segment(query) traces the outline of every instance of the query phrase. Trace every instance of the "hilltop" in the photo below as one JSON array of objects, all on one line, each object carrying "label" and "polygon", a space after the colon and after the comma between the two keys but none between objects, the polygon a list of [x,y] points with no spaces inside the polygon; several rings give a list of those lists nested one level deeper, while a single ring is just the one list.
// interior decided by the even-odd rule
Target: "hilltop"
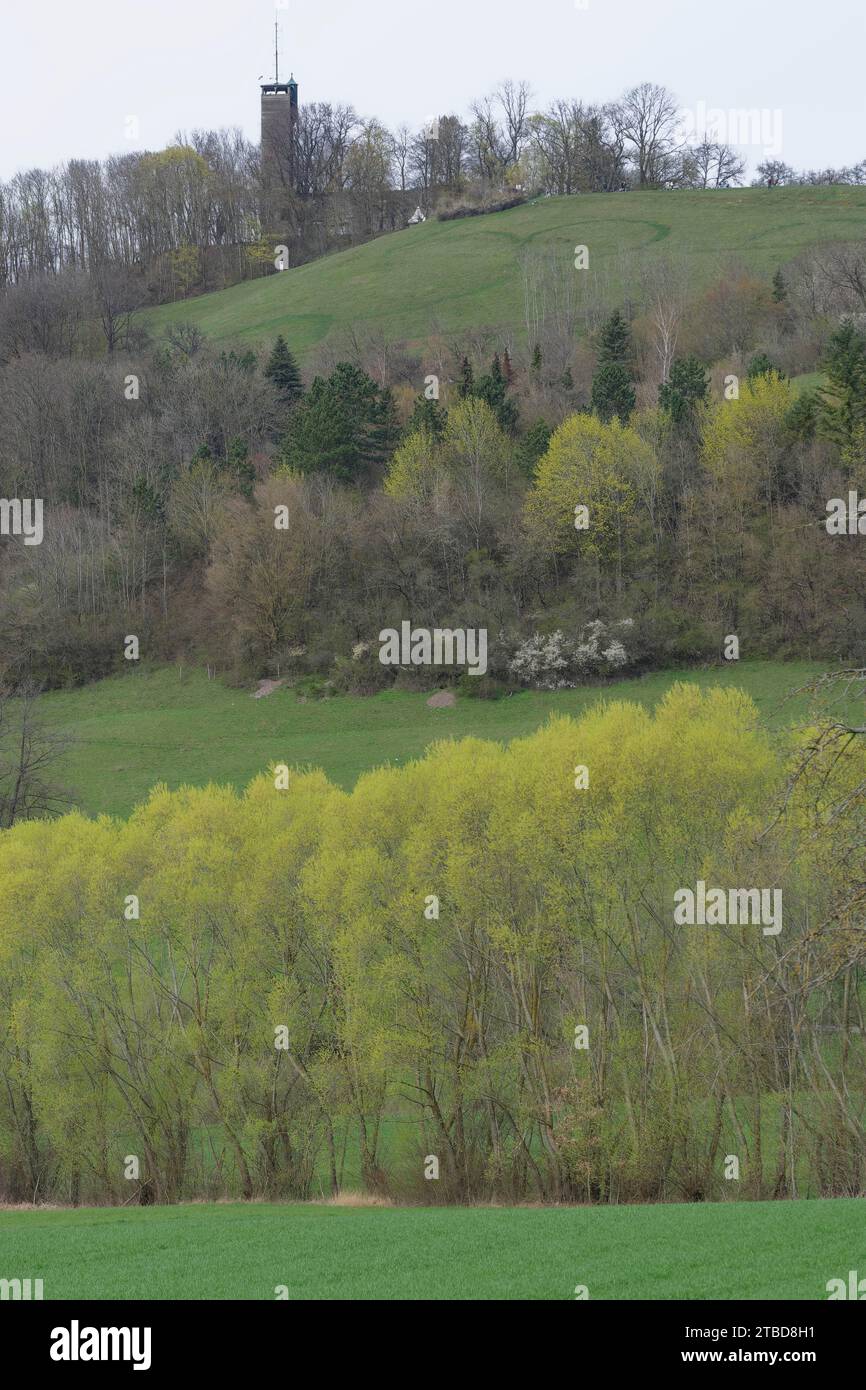
[{"label": "hilltop", "polygon": [[706,287],[734,260],[763,276],[815,243],[860,238],[866,227],[866,186],[833,186],[719,191],[638,192],[547,198],[504,212],[449,222],[430,221],[292,270],[150,311],[148,325],[158,334],[171,322],[193,323],[214,340],[235,338],[264,343],[283,333],[301,358],[354,324],[381,330],[391,339],[419,346],[434,332],[460,333],[488,325],[523,334],[524,313],[520,260],[528,249],[560,248],[565,256],[579,243],[589,246],[592,270],[602,269],[612,291],[636,292],[628,257],[683,259],[695,288]]}]

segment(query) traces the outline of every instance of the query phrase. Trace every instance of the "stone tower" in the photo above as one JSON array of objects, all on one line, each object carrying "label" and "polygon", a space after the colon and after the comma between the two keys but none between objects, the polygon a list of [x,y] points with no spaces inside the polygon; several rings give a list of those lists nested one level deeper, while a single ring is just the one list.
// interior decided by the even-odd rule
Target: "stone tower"
[{"label": "stone tower", "polygon": [[261,171],[263,187],[266,194],[278,207],[284,204],[280,195],[295,187],[295,151],[298,108],[298,86],[292,75],[288,82],[279,82],[278,28],[275,23],[275,81],[261,84]]}]

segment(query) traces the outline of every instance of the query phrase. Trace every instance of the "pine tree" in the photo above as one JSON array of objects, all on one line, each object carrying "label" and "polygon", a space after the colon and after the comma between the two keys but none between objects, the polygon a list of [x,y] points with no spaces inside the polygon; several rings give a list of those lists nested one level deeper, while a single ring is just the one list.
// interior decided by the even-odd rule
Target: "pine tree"
[{"label": "pine tree", "polygon": [[621,362],[607,362],[598,369],[593,379],[591,393],[592,410],[604,423],[608,423],[616,416],[622,423],[626,423],[635,405],[636,397],[633,383],[629,371]]},{"label": "pine tree", "polygon": [[249,457],[249,446],[242,438],[235,438],[230,444],[227,456],[227,467],[237,480],[241,493],[247,497],[251,497],[254,489],[256,478],[255,469]]},{"label": "pine tree", "polygon": [[752,356],[748,364],[747,377],[750,382],[759,376],[774,373],[781,377],[786,376],[777,365],[763,352],[758,352]]},{"label": "pine tree", "polygon": [[283,336],[279,335],[264,370],[264,375],[272,381],[287,402],[294,403],[303,395],[303,386],[300,372],[297,362],[287,345]]},{"label": "pine tree", "polygon": [[472,366],[467,356],[463,356],[461,364],[461,378],[458,390],[461,399],[466,399],[474,394],[474,375]]},{"label": "pine tree", "polygon": [[709,380],[705,367],[695,356],[675,358],[670,369],[668,380],[659,387],[659,405],[678,426],[689,420],[696,405],[707,400],[709,395]]},{"label": "pine tree", "polygon": [[787,300],[788,294],[787,285],[780,269],[777,269],[772,280],[772,298],[774,302],[780,304]]},{"label": "pine tree", "polygon": [[473,394],[486,401],[495,415],[502,430],[507,433],[514,433],[518,420],[518,408],[515,401],[507,397],[508,384],[504,375],[498,353],[492,360],[490,373],[479,380]]},{"label": "pine tree", "polygon": [[593,411],[606,423],[616,416],[625,424],[634,408],[636,399],[631,364],[632,347],[630,328],[619,310],[615,310],[605,324],[600,334],[597,369],[592,383],[591,398]]},{"label": "pine tree", "polygon": [[437,400],[429,398],[422,392],[415,400],[412,413],[407,421],[404,431],[405,438],[416,433],[426,433],[436,439],[440,439],[444,433],[445,426],[447,421],[447,413]]},{"label": "pine tree", "polygon": [[381,463],[390,457],[397,445],[400,435],[396,405],[392,389],[388,387],[378,388],[378,399],[372,415],[372,427],[368,435],[367,462]]},{"label": "pine tree", "polygon": [[793,438],[800,442],[810,443],[814,440],[819,420],[820,404],[816,391],[803,391],[794,401],[785,417],[785,424]]},{"label": "pine tree", "polygon": [[544,419],[540,418],[531,425],[517,447],[517,460],[521,469],[526,475],[531,476],[539,460],[547,451],[552,435],[552,431]]},{"label": "pine tree", "polygon": [[856,455],[862,455],[866,441],[866,336],[857,330],[851,320],[845,320],[830,338],[824,362],[825,371],[830,383],[829,388],[822,388],[817,391],[819,432],[825,437],[836,443],[849,463],[857,462]]},{"label": "pine tree", "polygon": [[629,367],[632,353],[631,335],[629,327],[619,310],[615,310],[605,324],[600,335],[598,357],[598,365],[603,366],[613,362]]},{"label": "pine tree", "polygon": [[135,479],[131,489],[133,498],[143,514],[149,521],[160,521],[164,519],[165,507],[164,499],[143,475],[139,474]]},{"label": "pine tree", "polygon": [[542,351],[540,345],[536,343],[533,351],[530,370],[536,375],[540,374],[543,363]]},{"label": "pine tree", "polygon": [[304,398],[292,412],[281,452],[281,461],[289,467],[303,472],[326,471],[345,481],[354,481],[372,465],[381,462],[393,449],[399,434],[393,395],[389,389],[382,389],[362,370],[350,363],[338,363],[328,378],[316,377]]}]

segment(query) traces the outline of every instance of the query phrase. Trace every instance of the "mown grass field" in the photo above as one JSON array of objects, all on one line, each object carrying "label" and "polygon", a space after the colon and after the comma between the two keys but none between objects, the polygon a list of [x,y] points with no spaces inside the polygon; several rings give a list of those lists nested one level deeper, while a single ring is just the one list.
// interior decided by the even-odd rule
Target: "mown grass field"
[{"label": "mown grass field", "polygon": [[568,255],[578,243],[590,247],[590,268],[603,270],[615,295],[639,254],[642,261],[668,257],[684,262],[695,290],[709,285],[733,259],[767,278],[781,264],[817,242],[862,237],[866,212],[866,187],[827,187],[660,193],[599,194],[545,199],[510,211],[452,222],[431,221],[295,269],[151,311],[146,318],[157,337],[172,321],[192,322],[212,338],[269,341],[282,332],[300,357],[351,325],[379,329],[389,338],[420,346],[435,331],[451,334],[489,326],[525,333],[520,261],[525,251],[554,247]]},{"label": "mown grass field", "polygon": [[304,703],[286,686],[265,699],[253,700],[249,690],[230,688],[189,667],[142,668],[71,692],[46,694],[42,708],[48,722],[75,740],[55,773],[86,812],[125,815],[160,781],[172,788],[216,782],[241,788],[273,762],[322,768],[337,784],[349,789],[364,771],[389,763],[398,765],[421,755],[430,743],[443,738],[482,737],[503,742],[533,732],[553,714],[578,714],[601,699],[628,699],[654,706],[675,680],[693,681],[705,688],[714,685],[737,686],[750,693],[767,725],[778,728],[805,719],[809,701],[791,695],[825,669],[816,663],[743,662],[699,670],[658,672],[642,678],[560,692],[522,692],[493,701],[461,698],[454,708],[428,709],[425,694],[391,692],[367,698],[346,696]]},{"label": "mown grass field", "polygon": [[291,1300],[395,1299],[572,1300],[578,1285],[587,1287],[590,1300],[826,1299],[826,1281],[866,1268],[866,1199],[838,1199],[794,1202],[592,1208],[342,1208],[313,1205],[192,1205],[164,1208],[0,1211],[0,1277],[44,1278],[44,1299],[274,1299],[277,1286],[286,1286]]}]

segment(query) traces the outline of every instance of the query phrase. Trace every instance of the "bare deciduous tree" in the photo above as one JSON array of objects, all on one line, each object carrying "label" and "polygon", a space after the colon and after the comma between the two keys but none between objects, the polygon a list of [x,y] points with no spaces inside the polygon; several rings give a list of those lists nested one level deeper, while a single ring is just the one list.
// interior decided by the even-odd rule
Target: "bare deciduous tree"
[{"label": "bare deciduous tree", "polygon": [[112,354],[119,346],[127,346],[135,313],[146,303],[146,289],[140,276],[120,265],[108,264],[99,266],[91,275],[92,290],[108,353]]},{"label": "bare deciduous tree", "polygon": [[70,794],[50,779],[48,774],[69,747],[69,739],[47,729],[37,711],[37,691],[29,684],[16,694],[0,688],[0,827],[8,828],[20,820],[56,815],[71,806]]},{"label": "bare deciduous tree", "polygon": [[618,105],[618,124],[637,170],[638,182],[641,187],[666,185],[671,176],[671,168],[677,145],[676,137],[679,118],[679,112],[675,96],[665,88],[656,84],[645,82],[627,91]]},{"label": "bare deciduous tree", "polygon": [[683,158],[684,182],[690,187],[705,189],[740,186],[745,172],[746,162],[729,145],[714,141],[705,136],[699,144],[688,149]]},{"label": "bare deciduous tree", "polygon": [[646,313],[651,326],[653,354],[659,383],[666,382],[676,351],[681,327],[688,301],[690,289],[688,267],[683,260],[675,262],[665,257],[643,267],[641,288]]},{"label": "bare deciduous tree", "polygon": [[528,110],[531,93],[529,85],[524,81],[516,83],[508,79],[497,88],[496,97],[502,114],[504,139],[502,147],[507,165],[516,165],[528,140],[529,130]]}]

